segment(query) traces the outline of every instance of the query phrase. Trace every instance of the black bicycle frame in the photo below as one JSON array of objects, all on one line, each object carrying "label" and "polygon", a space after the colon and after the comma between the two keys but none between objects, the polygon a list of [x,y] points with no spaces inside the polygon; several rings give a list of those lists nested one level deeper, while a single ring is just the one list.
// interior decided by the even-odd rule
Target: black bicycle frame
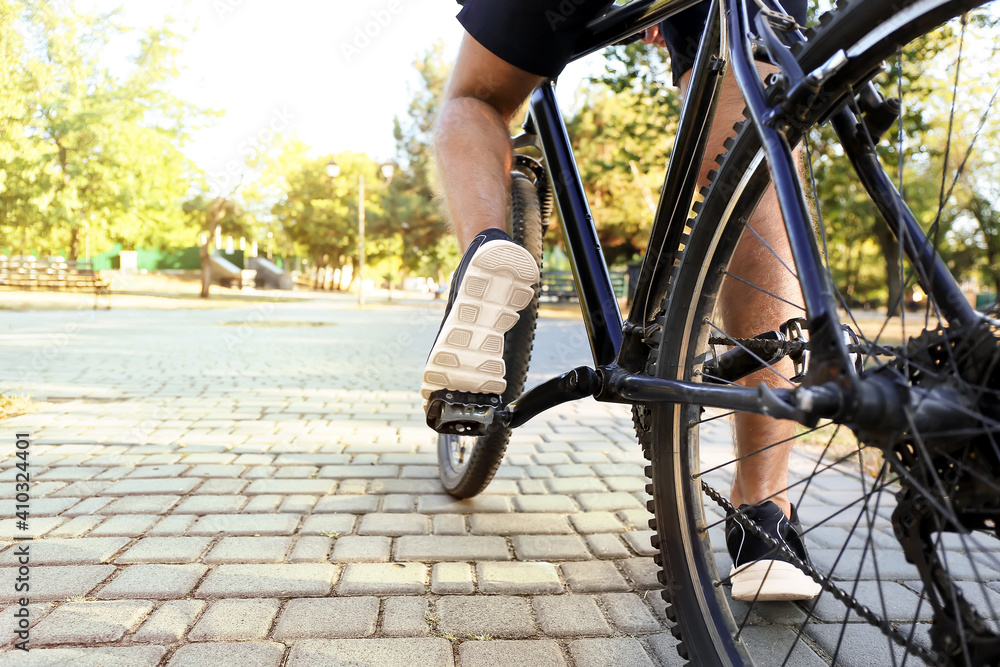
[{"label": "black bicycle frame", "polygon": [[[776,109],[770,106],[751,51],[750,28],[744,0],[712,0],[706,28],[700,43],[652,230],[627,321],[623,321],[567,132],[554,93],[554,81],[548,80],[531,94],[525,129],[537,136],[554,192],[596,370],[580,367],[540,385],[499,411],[498,418],[513,428],[558,403],[591,395],[601,400],[632,403],[646,401],[690,403],[808,421],[820,414],[864,421],[875,416],[842,413],[843,398],[874,393],[884,406],[905,400],[892,389],[877,382],[861,383],[849,359],[837,313],[833,287],[824,269],[792,151]],[[662,380],[641,375],[649,349],[642,341],[664,294],[654,292],[654,274],[672,264],[680,235],[684,232],[720,91],[727,55],[761,142],[782,213],[808,317],[811,361],[802,387],[811,394],[809,402],[820,407],[807,416],[793,408],[793,390],[776,391],[707,386],[703,383]],[[896,191],[879,181],[876,188],[881,211],[896,212],[906,229],[908,257],[932,279],[933,294],[951,305],[948,320],[966,324],[977,319],[974,310],[953,305],[958,286],[927,247],[927,241]],[[695,4],[697,0],[640,0],[613,10],[588,25],[590,33],[577,48],[576,59],[623,39]],[[789,90],[810,82],[837,63],[827,64],[805,75],[795,61],[782,51],[777,58]],[[757,28],[778,52],[782,49],[769,26],[759,19]],[[900,227],[890,222],[894,232]]]}]

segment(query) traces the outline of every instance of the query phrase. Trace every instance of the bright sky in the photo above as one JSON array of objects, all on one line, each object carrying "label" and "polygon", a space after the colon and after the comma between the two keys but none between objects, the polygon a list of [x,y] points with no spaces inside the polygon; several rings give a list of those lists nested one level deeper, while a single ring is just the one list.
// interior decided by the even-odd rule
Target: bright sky
[{"label": "bright sky", "polygon": [[[270,129],[296,133],[320,154],[349,150],[366,152],[379,161],[393,156],[392,116],[403,114],[418,80],[411,63],[437,40],[443,41],[449,59],[457,53],[462,28],[454,18],[460,8],[453,0],[160,0],[80,0],[82,6],[91,5],[99,9],[123,8],[125,23],[137,26],[159,25],[167,14],[179,19],[184,30],[194,29],[180,57],[183,73],[172,89],[185,100],[227,112],[213,127],[198,132],[186,151],[209,175],[210,182],[221,184],[237,176],[250,144],[266,138]],[[561,82],[561,97],[568,106],[581,76],[600,64],[599,56],[569,66]]]}]

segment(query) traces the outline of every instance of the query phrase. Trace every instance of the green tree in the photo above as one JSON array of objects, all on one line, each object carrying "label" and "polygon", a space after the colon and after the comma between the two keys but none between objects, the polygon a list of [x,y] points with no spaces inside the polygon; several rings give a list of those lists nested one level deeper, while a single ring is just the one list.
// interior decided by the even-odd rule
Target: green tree
[{"label": "green tree", "polygon": [[457,266],[459,257],[457,243],[435,197],[438,185],[432,145],[434,125],[451,65],[444,60],[442,44],[437,44],[413,64],[420,78],[418,86],[404,116],[395,118],[393,132],[396,143],[396,158],[399,166],[385,196],[386,226],[378,229],[382,237],[397,236],[393,246],[398,249],[402,272],[431,275],[440,281]]},{"label": "green tree", "polygon": [[606,61],[604,74],[591,78],[587,87],[580,91],[582,102],[567,124],[608,264],[624,263],[644,252],[653,217],[652,211],[664,178],[666,162],[672,145],[681,103],[679,94],[672,86],[666,50],[638,43],[610,48],[605,51]]},{"label": "green tree", "polygon": [[[0,23],[5,57],[10,59],[3,81],[5,131],[0,139],[0,167],[4,213],[1,221],[6,236],[32,241],[50,251],[65,250],[73,260],[80,254],[83,238],[93,235],[126,245],[162,245],[177,238],[187,219],[180,206],[198,172],[178,148],[189,128],[203,113],[164,91],[164,84],[178,74],[174,61],[181,39],[169,24],[137,34],[122,27],[115,14],[101,15],[79,12],[68,2],[59,7],[22,0],[3,0]],[[111,38],[134,38],[137,45],[126,72],[113,72],[101,59]]]}]

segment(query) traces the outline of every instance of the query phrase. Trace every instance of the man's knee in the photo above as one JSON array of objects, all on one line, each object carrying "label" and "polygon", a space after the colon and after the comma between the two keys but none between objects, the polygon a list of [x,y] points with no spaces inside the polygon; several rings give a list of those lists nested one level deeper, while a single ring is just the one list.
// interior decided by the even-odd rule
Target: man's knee
[{"label": "man's knee", "polygon": [[534,88],[541,82],[543,78],[519,69],[497,57],[466,34],[463,40],[458,59],[445,93],[445,101],[466,98],[475,99],[494,107],[506,122],[511,118]]}]

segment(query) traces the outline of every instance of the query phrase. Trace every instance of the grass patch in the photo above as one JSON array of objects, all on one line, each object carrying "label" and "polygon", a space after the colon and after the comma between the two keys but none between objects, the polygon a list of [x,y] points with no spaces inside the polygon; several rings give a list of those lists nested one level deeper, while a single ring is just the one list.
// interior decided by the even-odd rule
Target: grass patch
[{"label": "grass patch", "polygon": [[324,532],[320,532],[319,535],[325,537],[335,540],[341,536],[341,533],[334,531],[328,531]]},{"label": "grass patch", "polygon": [[24,396],[12,394],[0,393],[0,420],[8,419],[40,410],[43,404],[32,401],[29,396]]}]

